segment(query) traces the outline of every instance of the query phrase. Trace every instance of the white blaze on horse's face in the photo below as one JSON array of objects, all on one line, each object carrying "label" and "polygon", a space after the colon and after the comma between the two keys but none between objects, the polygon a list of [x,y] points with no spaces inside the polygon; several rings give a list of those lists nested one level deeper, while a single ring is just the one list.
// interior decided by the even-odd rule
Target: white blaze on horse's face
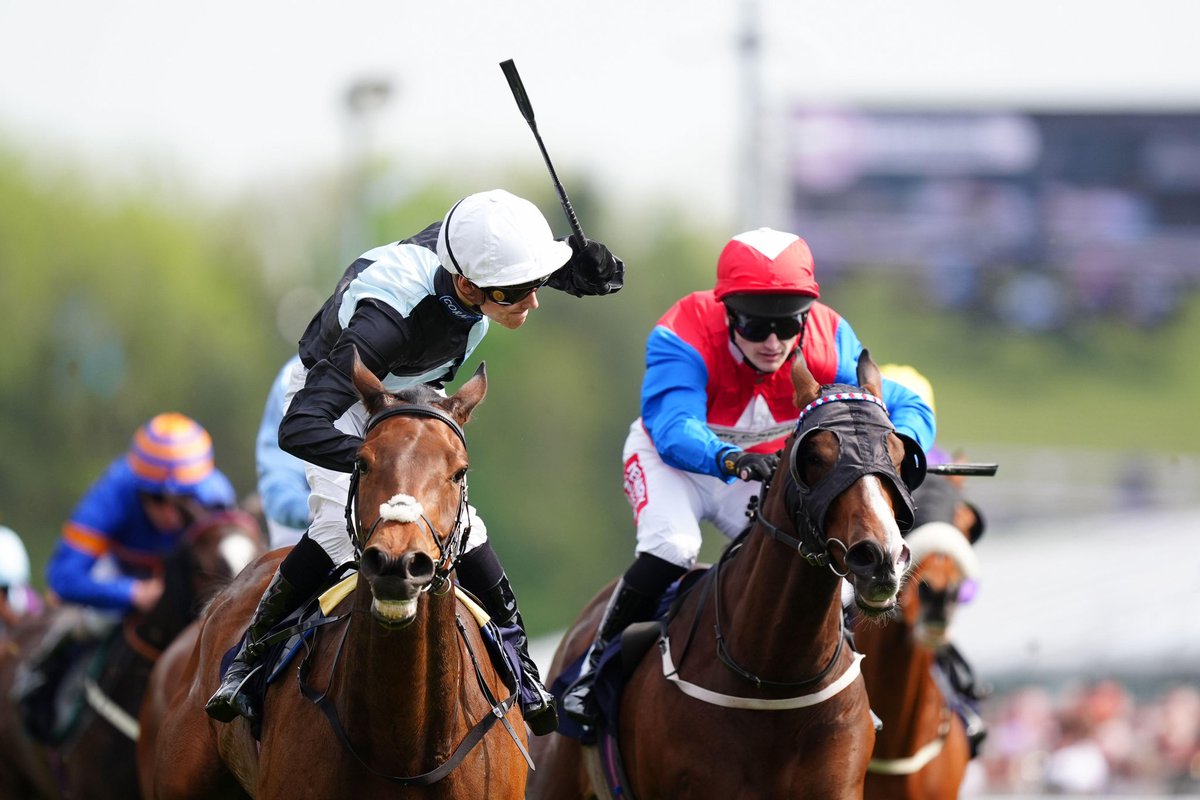
[{"label": "white blaze on horse's face", "polygon": [[249,536],[244,534],[227,536],[219,542],[218,550],[221,557],[229,567],[231,575],[236,575],[258,556],[259,550],[257,543]]},{"label": "white blaze on horse's face", "polygon": [[887,529],[887,548],[893,559],[893,565],[897,572],[901,572],[903,567],[907,566],[906,546],[895,518],[894,512],[888,500],[887,492],[881,479],[872,475],[867,487],[868,505],[873,513],[880,518]]},{"label": "white blaze on horse's face", "polygon": [[[895,574],[902,575],[908,565],[909,554],[888,499],[887,491],[882,481],[878,476],[870,475],[864,481],[867,508],[882,524],[886,531],[886,551],[892,559],[892,566]],[[890,600],[879,602],[875,602],[861,596],[858,601],[873,607],[884,609],[888,608],[894,600],[894,595]],[[899,587],[897,583],[897,594]]]}]

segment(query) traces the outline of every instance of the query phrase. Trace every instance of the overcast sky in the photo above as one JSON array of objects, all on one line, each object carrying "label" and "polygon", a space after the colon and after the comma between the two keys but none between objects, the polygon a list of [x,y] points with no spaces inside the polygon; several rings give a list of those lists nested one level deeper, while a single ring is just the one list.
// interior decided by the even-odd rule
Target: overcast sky
[{"label": "overcast sky", "polygon": [[107,0],[101,4],[60,0],[0,0],[0,136],[23,146],[42,142],[110,169],[147,160],[177,169],[201,185],[224,191],[336,165],[348,151],[344,90],[361,77],[386,78],[395,92],[372,126],[375,146],[417,179],[443,168],[501,160],[539,168],[540,156],[496,64],[515,58],[536,111],[540,131],[560,173],[590,175],[609,196],[641,202],[664,194],[719,213],[732,209],[744,83],[737,49],[738,31],[748,13],[760,21],[762,107],[769,121],[800,104],[947,104],[1200,107],[1200,60],[1194,52],[1200,5],[1192,0],[971,0],[877,0],[718,2],[687,0],[594,3],[482,0],[460,2],[220,0],[190,6],[168,0]]}]

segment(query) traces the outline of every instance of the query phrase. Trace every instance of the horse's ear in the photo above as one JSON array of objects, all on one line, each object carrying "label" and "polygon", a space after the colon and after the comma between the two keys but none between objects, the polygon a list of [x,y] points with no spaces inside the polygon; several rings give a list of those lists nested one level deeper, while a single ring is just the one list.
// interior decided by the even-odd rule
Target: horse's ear
[{"label": "horse's ear", "polygon": [[369,415],[372,415],[387,405],[387,400],[390,396],[380,380],[365,366],[360,357],[356,347],[352,347],[353,357],[352,379],[355,387],[360,396]]},{"label": "horse's ear", "polygon": [[878,366],[870,356],[869,351],[865,347],[860,354],[857,366],[857,377],[859,386],[876,397],[882,398],[882,376]]},{"label": "horse's ear", "polygon": [[803,353],[797,352],[793,360],[791,371],[791,376],[794,389],[793,400],[797,408],[803,409],[820,395],[820,385],[813,376],[808,368]]},{"label": "horse's ear", "polygon": [[475,407],[483,400],[487,389],[486,363],[482,361],[474,374],[456,393],[448,398],[441,404],[461,425],[465,425],[469,420]]}]

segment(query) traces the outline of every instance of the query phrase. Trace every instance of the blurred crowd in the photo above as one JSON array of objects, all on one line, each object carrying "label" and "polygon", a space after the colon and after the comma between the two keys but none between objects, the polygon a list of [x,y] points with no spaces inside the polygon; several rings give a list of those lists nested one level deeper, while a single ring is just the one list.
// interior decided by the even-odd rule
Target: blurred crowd
[{"label": "blurred crowd", "polygon": [[988,698],[983,709],[990,731],[979,758],[974,762],[963,790],[963,796],[1001,794],[1130,795],[1138,796],[1200,794],[1200,690],[1195,685],[1173,684],[1146,695],[1136,694],[1120,681],[1106,679],[1053,690],[1042,685],[1026,685]]}]

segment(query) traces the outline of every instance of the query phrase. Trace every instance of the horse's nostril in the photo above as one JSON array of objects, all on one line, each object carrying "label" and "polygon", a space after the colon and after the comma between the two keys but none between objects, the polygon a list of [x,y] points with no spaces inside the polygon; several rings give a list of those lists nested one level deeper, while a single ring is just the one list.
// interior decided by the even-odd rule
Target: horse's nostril
[{"label": "horse's nostril", "polygon": [[363,551],[360,561],[360,570],[364,577],[370,578],[371,577],[384,574],[387,570],[387,563],[390,559],[383,551],[376,547],[368,547]]},{"label": "horse's nostril", "polygon": [[883,551],[874,541],[865,541],[852,546],[845,554],[846,567],[851,573],[863,577],[870,577],[874,575],[878,567],[883,561]]},{"label": "horse's nostril", "polygon": [[428,582],[433,579],[435,566],[433,559],[427,554],[418,551],[407,553],[400,558],[400,565],[403,575],[409,580],[420,583]]}]

